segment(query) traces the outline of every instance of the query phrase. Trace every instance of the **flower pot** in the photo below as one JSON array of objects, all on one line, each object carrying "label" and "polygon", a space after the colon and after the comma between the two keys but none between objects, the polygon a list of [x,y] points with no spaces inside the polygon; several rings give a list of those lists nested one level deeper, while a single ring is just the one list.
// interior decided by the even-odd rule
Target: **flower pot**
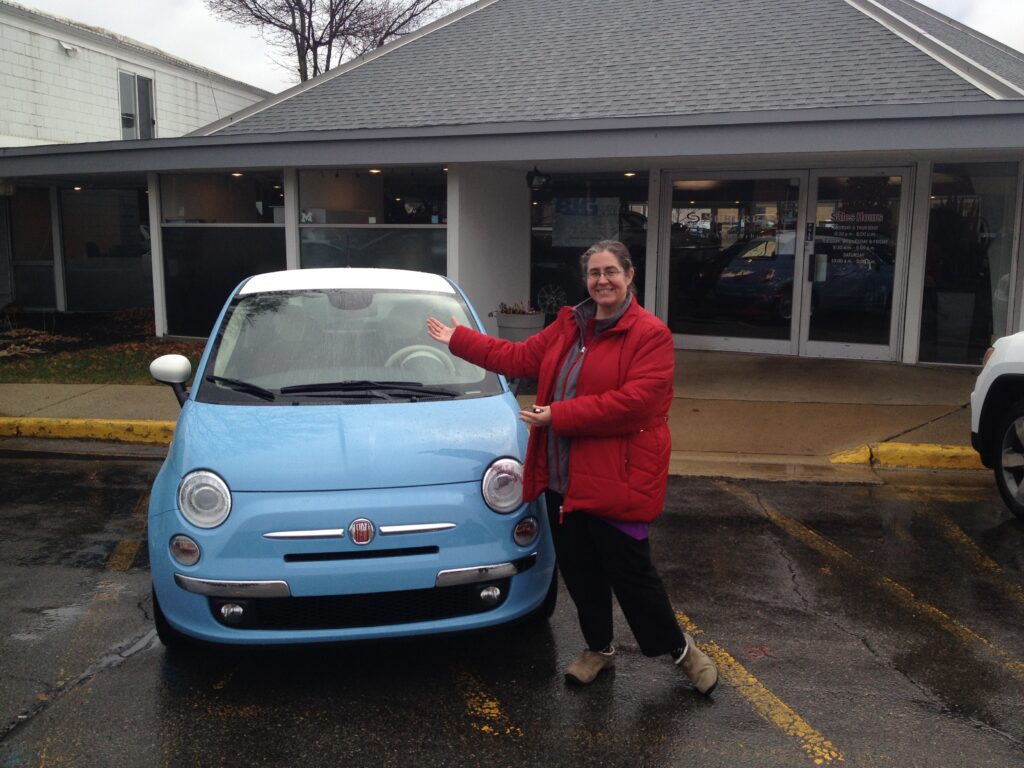
[{"label": "flower pot", "polygon": [[511,341],[522,341],[543,328],[545,321],[545,315],[541,312],[526,314],[518,314],[496,313],[495,316],[498,327],[498,336]]}]

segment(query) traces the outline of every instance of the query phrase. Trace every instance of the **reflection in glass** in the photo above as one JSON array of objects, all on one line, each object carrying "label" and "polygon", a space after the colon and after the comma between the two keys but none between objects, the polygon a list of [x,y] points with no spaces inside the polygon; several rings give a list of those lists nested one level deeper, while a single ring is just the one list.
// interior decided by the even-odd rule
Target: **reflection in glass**
[{"label": "reflection in glass", "polygon": [[[235,298],[222,325],[207,369],[219,377],[241,381],[278,394],[282,387],[309,388],[306,393],[276,400],[278,404],[326,402],[364,402],[367,395],[379,403],[431,395],[427,392],[399,389],[386,396],[355,387],[358,382],[403,382],[444,388],[445,397],[493,395],[501,390],[496,376],[453,356],[446,346],[425,338],[424,326],[427,316],[455,318],[458,323],[475,327],[467,306],[457,294],[362,288],[291,291],[252,294]],[[236,402],[240,404],[267,404],[241,388],[205,381],[199,383],[199,400],[206,402]],[[351,389],[346,389],[314,386],[349,382]]]},{"label": "reflection in glass", "polygon": [[645,173],[627,177],[620,173],[596,174],[582,175],[555,175],[540,189],[532,191],[531,303],[551,316],[563,306],[576,304],[588,296],[585,281],[579,266],[580,257],[593,243],[606,239],[620,240],[628,247],[636,272],[634,279],[639,299],[643,300],[646,258],[648,177]]},{"label": "reflection in glass", "polygon": [[284,202],[283,179],[281,172],[264,173],[247,171],[230,173],[170,174],[160,176],[162,222],[173,224],[216,223],[271,223],[284,225]]},{"label": "reflection in glass", "polygon": [[205,337],[209,334],[217,316],[231,292],[244,278],[254,274],[285,269],[284,228],[262,227],[168,227],[163,229],[165,288],[167,307],[168,333],[173,335]]},{"label": "reflection in glass", "polygon": [[979,365],[990,342],[1006,333],[1008,308],[1011,295],[1010,278],[1015,212],[1017,165],[1012,163],[936,164],[933,172],[923,299],[919,357],[922,361]]},{"label": "reflection in glass", "polygon": [[300,224],[447,224],[447,179],[443,169],[434,167],[422,168],[386,168],[377,174],[340,168],[299,171]]},{"label": "reflection in glass", "polygon": [[10,223],[12,258],[12,274],[16,301],[25,308],[52,308],[56,306],[56,299],[54,282],[51,210],[49,190],[45,188],[17,187],[15,195],[10,197]]},{"label": "reflection in glass", "polygon": [[72,311],[111,310],[153,306],[153,289],[148,220],[148,206],[145,194],[140,190],[66,190],[61,190],[61,220],[68,309]]},{"label": "reflection in glass", "polygon": [[362,228],[316,228],[302,227],[301,232],[301,250],[300,263],[303,268],[324,267],[356,267],[409,269],[445,275],[447,270],[447,234],[445,229],[439,228],[422,229],[405,227],[397,228],[378,227]]},{"label": "reflection in glass", "polygon": [[809,340],[858,344],[886,345],[890,344],[891,311],[902,180],[898,175],[819,178],[815,222],[814,251],[810,267],[813,284]]},{"label": "reflection in glass", "polygon": [[796,231],[800,188],[798,178],[759,179],[690,179],[673,182],[669,286],[669,325],[674,333],[700,335],[784,340],[790,337]]}]

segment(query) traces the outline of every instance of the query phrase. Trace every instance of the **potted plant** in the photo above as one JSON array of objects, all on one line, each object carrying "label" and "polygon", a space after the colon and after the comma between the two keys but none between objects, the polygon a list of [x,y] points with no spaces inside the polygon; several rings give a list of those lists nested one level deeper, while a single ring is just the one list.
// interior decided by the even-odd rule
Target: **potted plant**
[{"label": "potted plant", "polygon": [[496,319],[500,338],[512,341],[522,341],[543,328],[545,321],[545,314],[532,307],[528,302],[520,302],[510,303],[500,302],[497,308],[488,314]]}]

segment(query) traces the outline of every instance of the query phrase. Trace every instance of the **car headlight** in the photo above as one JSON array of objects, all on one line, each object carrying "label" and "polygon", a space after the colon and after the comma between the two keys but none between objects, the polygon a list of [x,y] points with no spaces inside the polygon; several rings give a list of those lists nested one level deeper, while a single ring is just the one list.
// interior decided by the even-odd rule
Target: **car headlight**
[{"label": "car headlight", "polygon": [[510,513],[522,505],[523,491],[523,465],[517,460],[510,458],[501,458],[493,462],[488,468],[483,476],[481,491],[486,504],[494,511],[503,514]]},{"label": "car headlight", "polygon": [[179,485],[178,494],[179,508],[188,522],[200,528],[213,528],[223,523],[230,513],[232,502],[230,490],[224,481],[217,474],[204,470],[192,472],[185,476]]}]

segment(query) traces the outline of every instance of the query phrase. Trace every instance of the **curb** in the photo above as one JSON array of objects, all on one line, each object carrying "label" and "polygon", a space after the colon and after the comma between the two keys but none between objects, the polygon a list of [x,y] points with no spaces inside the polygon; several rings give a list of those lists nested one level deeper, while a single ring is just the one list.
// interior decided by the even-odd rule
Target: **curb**
[{"label": "curb", "polygon": [[139,420],[24,417],[0,417],[0,437],[83,439],[132,443],[168,445],[173,437],[175,422],[169,421]]},{"label": "curb", "polygon": [[986,470],[977,452],[971,446],[887,442],[861,445],[853,449],[836,453],[830,457],[830,463],[839,465],[862,464],[885,468],[947,469]]}]

